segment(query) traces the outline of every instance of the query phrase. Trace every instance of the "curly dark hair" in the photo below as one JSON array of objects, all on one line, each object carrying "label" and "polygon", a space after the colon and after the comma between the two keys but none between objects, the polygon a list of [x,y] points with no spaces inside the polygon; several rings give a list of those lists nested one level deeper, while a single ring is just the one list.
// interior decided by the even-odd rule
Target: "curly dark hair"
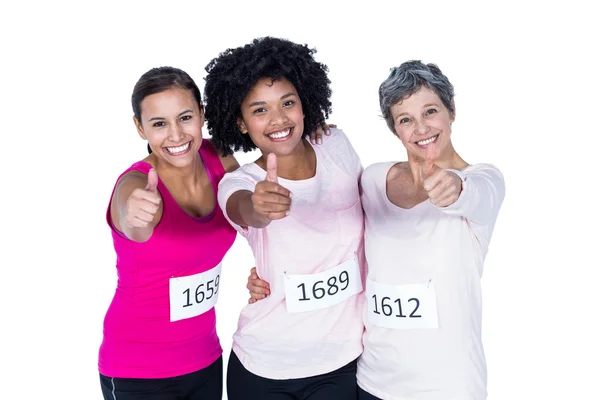
[{"label": "curly dark hair", "polygon": [[225,154],[231,154],[241,148],[245,153],[257,148],[248,135],[241,134],[237,120],[241,115],[241,104],[255,84],[262,78],[270,78],[274,80],[285,78],[295,86],[300,98],[304,115],[304,134],[308,135],[327,119],[332,111],[330,81],[327,75],[328,67],[312,58],[317,49],[309,49],[307,45],[300,45],[284,39],[270,37],[256,38],[249,44],[233,49],[228,49],[212,60],[205,68],[208,74],[205,78],[204,96],[206,105],[205,114],[208,130],[211,136],[211,141],[216,148]]}]

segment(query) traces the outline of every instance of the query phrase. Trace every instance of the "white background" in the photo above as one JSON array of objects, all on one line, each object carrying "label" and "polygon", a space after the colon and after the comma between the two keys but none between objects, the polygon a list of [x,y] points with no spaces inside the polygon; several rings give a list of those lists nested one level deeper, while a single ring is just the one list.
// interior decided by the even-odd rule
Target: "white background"
[{"label": "white background", "polygon": [[[4,2],[0,9],[1,172],[2,226],[0,287],[2,398],[27,399],[101,399],[97,370],[97,352],[102,336],[102,321],[116,286],[115,258],[105,212],[113,185],[120,172],[146,155],[146,147],[133,128],[130,95],[138,76],[154,66],[171,65],[187,70],[203,90],[206,64],[226,48],[239,46],[261,35],[281,36],[317,48],[317,59],[329,65],[334,111],[329,120],[345,130],[366,166],[374,162],[405,159],[405,151],[379,116],[377,88],[392,67],[412,58],[437,63],[455,86],[457,114],[452,137],[457,150],[469,163],[488,162],[497,165],[506,176],[507,196],[495,230],[482,279],[484,299],[484,342],[489,368],[489,400],[522,399],[598,399],[599,348],[598,239],[597,155],[599,142],[598,17],[584,2],[466,2],[373,1],[335,6],[326,1],[246,2],[236,4],[222,0],[206,2],[151,1],[89,2]],[[224,276],[218,308],[218,328],[227,361],[238,313],[247,300],[245,281],[253,262],[248,245],[239,238],[224,260]],[[252,161],[257,154],[237,155],[241,163]]]}]

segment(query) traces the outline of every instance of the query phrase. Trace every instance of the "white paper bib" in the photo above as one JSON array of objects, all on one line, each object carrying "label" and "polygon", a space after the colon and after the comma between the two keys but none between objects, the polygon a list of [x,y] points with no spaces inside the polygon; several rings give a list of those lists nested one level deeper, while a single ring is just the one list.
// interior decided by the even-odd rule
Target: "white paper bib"
[{"label": "white paper bib", "polygon": [[319,273],[303,275],[284,275],[286,304],[288,313],[295,313],[308,311],[325,308],[338,304],[355,295],[363,290],[361,279],[359,265],[356,257],[349,260],[335,267]]},{"label": "white paper bib", "polygon": [[222,266],[220,262],[216,267],[204,272],[188,276],[170,278],[169,283],[170,309],[170,321],[172,322],[197,316],[202,314],[214,307],[217,302],[219,289],[219,284]]},{"label": "white paper bib", "polygon": [[369,322],[375,325],[391,329],[434,329],[439,328],[435,289],[434,282],[419,284],[391,285],[379,283],[367,278],[366,291],[367,310]]}]

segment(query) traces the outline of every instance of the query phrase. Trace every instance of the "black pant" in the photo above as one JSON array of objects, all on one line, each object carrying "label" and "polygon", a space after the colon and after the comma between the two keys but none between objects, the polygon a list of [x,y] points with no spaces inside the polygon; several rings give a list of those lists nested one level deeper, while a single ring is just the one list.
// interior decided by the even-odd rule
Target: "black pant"
[{"label": "black pant", "polygon": [[358,388],[359,394],[358,399],[361,400],[382,400],[377,397],[365,391],[361,388],[359,386],[359,390]]},{"label": "black pant", "polygon": [[260,377],[246,370],[232,350],[229,360],[227,375],[227,388],[228,400],[248,400],[252,399],[263,400],[358,400],[358,387],[356,381],[357,359],[337,370],[324,374],[306,378],[277,380]]},{"label": "black pant", "polygon": [[100,374],[101,389],[105,400],[136,400],[140,399],[149,400],[222,400],[223,372],[223,360],[221,356],[219,359],[209,366],[199,371],[175,377],[154,379],[124,378],[112,378]]}]

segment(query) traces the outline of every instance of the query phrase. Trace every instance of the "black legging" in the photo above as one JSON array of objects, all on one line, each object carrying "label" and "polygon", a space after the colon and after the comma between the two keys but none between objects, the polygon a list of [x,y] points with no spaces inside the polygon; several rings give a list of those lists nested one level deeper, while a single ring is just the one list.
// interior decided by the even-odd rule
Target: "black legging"
[{"label": "black legging", "polygon": [[232,350],[229,360],[227,375],[227,388],[228,400],[247,400],[251,399],[270,400],[358,400],[358,387],[356,381],[357,360],[355,360],[337,370],[324,374],[306,378],[277,380],[260,377],[246,370]]},{"label": "black legging", "polygon": [[112,378],[100,374],[101,389],[105,400],[222,400],[223,374],[223,360],[221,356],[213,364],[201,370],[177,377],[153,379],[123,378]]},{"label": "black legging", "polygon": [[361,400],[381,400],[381,399],[365,391],[361,388],[359,386],[358,390],[359,392],[358,399]]}]

